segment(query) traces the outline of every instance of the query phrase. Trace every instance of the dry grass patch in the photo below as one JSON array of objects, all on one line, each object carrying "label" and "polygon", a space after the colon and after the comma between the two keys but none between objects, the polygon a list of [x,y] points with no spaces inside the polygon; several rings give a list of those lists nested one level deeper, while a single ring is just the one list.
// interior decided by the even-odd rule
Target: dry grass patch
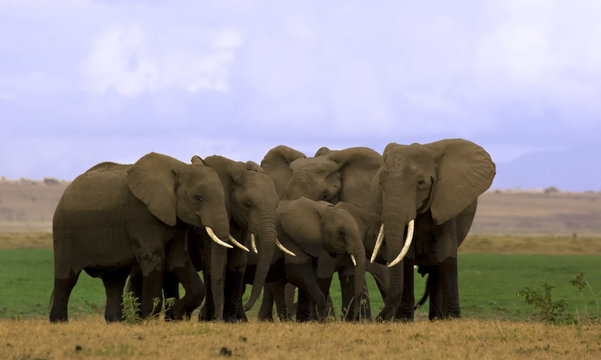
[{"label": "dry grass patch", "polygon": [[43,249],[52,249],[53,245],[53,241],[52,234],[47,232],[0,232],[0,249],[18,249],[22,248]]},{"label": "dry grass patch", "polygon": [[549,235],[545,236],[525,235],[469,235],[459,248],[459,253],[484,253],[507,254],[527,254],[566,255],[601,255],[601,237],[587,236],[557,236]]},{"label": "dry grass patch", "polygon": [[395,358],[408,357],[414,359],[428,358],[475,359],[531,358],[542,359],[562,357],[589,359],[601,357],[601,326],[595,325],[554,326],[538,323],[525,323],[467,320],[434,322],[423,321],[409,324],[387,323],[349,324],[337,322],[328,324],[264,323],[231,324],[187,322],[168,323],[150,321],[140,325],[106,324],[100,316],[91,317],[62,324],[50,324],[45,320],[0,320],[0,358],[27,359],[74,359],[89,358],[152,359],[157,358],[198,359],[218,357],[276,359],[340,358],[349,359]]}]

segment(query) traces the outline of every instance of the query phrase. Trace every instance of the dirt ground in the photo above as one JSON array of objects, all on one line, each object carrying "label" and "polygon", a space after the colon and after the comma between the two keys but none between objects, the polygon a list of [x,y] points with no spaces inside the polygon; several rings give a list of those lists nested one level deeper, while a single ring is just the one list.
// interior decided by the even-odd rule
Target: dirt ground
[{"label": "dirt ground", "polygon": [[[587,192],[583,193],[531,191],[507,191],[491,190],[480,196],[476,215],[470,234],[536,235],[601,236],[601,192]],[[0,183],[0,232],[50,232],[53,213],[61,196],[69,182],[50,179],[43,181],[35,181],[26,179],[14,180],[2,179]]]}]

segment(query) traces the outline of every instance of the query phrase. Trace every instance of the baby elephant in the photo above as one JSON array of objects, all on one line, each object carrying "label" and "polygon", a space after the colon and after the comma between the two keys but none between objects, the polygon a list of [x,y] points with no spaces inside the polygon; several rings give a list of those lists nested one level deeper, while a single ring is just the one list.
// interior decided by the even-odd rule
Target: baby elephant
[{"label": "baby elephant", "polygon": [[[332,272],[338,261],[337,256],[349,254],[355,264],[354,289],[354,298],[358,299],[362,292],[365,279],[366,256],[364,246],[354,219],[349,212],[322,201],[318,202],[302,197],[297,200],[279,201],[277,212],[278,238],[282,245],[294,254],[284,253],[284,264],[287,281],[299,287],[299,304],[297,312],[297,321],[309,320],[306,316],[300,313],[307,308],[302,306],[303,302],[312,303],[317,319],[323,321],[327,316],[327,305],[324,293],[328,293],[328,288],[321,288],[318,279],[319,274]],[[354,313],[358,311],[358,306],[348,310]],[[321,283],[322,287],[330,285]]]}]

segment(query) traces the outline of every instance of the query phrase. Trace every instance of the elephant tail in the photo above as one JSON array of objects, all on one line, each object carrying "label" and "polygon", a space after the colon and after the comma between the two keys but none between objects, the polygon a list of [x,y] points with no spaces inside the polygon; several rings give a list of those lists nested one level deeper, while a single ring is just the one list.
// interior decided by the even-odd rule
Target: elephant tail
[{"label": "elephant tail", "polygon": [[428,298],[430,290],[430,275],[428,274],[426,281],[424,293],[420,300],[417,303],[414,308],[414,310],[418,310],[421,306],[423,306],[426,301]]}]

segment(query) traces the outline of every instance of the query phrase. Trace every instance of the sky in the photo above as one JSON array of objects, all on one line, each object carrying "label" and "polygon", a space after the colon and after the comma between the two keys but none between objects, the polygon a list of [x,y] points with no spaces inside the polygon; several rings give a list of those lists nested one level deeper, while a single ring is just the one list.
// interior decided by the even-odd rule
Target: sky
[{"label": "sky", "polygon": [[[548,0],[434,1],[276,1],[228,0],[210,1],[106,0],[0,0],[0,177],[41,179],[46,176],[70,180],[101,161],[132,163],[149,151],[164,153],[188,162],[192,156],[222,155],[238,161],[260,161],[268,150],[283,143],[310,155],[322,146],[337,149],[365,145],[381,152],[388,143],[423,143],[460,136],[484,147],[499,166],[535,154],[598,147],[601,128],[601,2]],[[591,168],[589,179],[599,179],[599,169]],[[582,186],[601,190],[601,184],[586,184]]]}]

